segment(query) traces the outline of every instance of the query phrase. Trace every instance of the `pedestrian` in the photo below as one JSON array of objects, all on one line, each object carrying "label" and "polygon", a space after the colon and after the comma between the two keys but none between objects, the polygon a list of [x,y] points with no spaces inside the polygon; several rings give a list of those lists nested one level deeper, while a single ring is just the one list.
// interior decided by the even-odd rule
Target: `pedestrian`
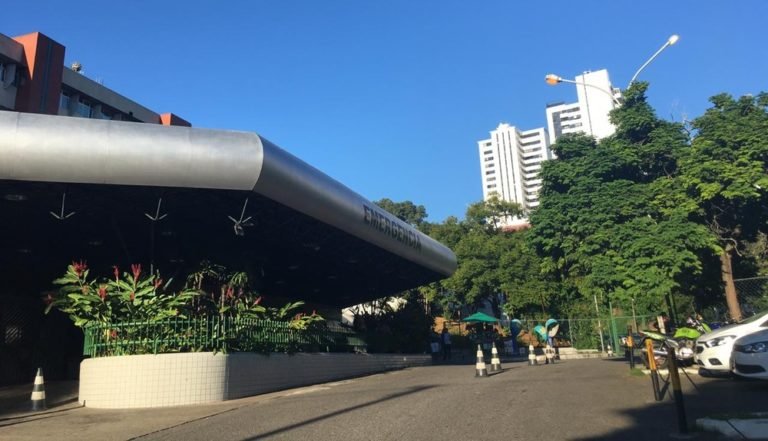
[{"label": "pedestrian", "polygon": [[433,362],[435,362],[438,360],[440,349],[440,342],[441,338],[433,328],[430,333],[430,346],[431,354]]},{"label": "pedestrian", "polygon": [[441,337],[443,348],[443,360],[451,360],[451,337],[448,331],[447,327],[443,327]]}]

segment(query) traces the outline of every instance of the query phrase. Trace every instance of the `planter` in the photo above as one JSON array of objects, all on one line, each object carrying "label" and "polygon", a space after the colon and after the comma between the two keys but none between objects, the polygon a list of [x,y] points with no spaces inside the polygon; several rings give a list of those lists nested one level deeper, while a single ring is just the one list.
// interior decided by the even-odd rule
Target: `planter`
[{"label": "planter", "polygon": [[138,408],[189,405],[214,402],[250,396],[284,389],[365,375],[408,367],[432,364],[429,354],[373,354],[327,353],[270,354],[240,353],[229,354],[202,352],[108,357],[86,359],[81,363],[80,376],[79,402],[87,407],[100,408]]}]

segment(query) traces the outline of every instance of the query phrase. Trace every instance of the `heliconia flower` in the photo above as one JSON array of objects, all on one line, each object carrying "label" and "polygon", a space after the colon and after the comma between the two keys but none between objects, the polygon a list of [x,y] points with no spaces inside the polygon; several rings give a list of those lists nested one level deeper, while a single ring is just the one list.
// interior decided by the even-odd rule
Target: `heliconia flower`
[{"label": "heliconia flower", "polygon": [[50,293],[48,293],[44,299],[44,301],[46,305],[51,305],[49,304],[53,303],[54,299],[53,295]]},{"label": "heliconia flower", "polygon": [[260,296],[254,300],[254,305],[258,305],[260,304],[262,300],[262,296]]},{"label": "heliconia flower", "polygon": [[135,292],[132,291],[130,294],[130,301],[134,301],[135,297]]},{"label": "heliconia flower", "polygon": [[230,299],[234,297],[234,289],[230,286],[228,286],[226,292],[226,297]]},{"label": "heliconia flower", "polygon": [[163,280],[161,278],[157,278],[154,282],[154,288],[157,289],[162,285]]},{"label": "heliconia flower", "polygon": [[85,261],[82,260],[78,262],[73,261],[72,264],[74,270],[78,277],[81,277],[87,268],[87,265]]},{"label": "heliconia flower", "polygon": [[140,274],[141,274],[141,264],[132,264],[131,267],[134,278],[134,280],[137,280],[138,279]]},{"label": "heliconia flower", "polygon": [[105,300],[107,296],[106,285],[100,285],[98,289],[98,294],[99,296],[102,300],[103,301]]},{"label": "heliconia flower", "polygon": [[115,276],[116,281],[118,281],[119,277],[119,270],[118,266],[112,266],[113,270],[114,278]]},{"label": "heliconia flower", "polygon": [[313,310],[312,312],[312,316],[316,316],[317,315],[316,310]]}]

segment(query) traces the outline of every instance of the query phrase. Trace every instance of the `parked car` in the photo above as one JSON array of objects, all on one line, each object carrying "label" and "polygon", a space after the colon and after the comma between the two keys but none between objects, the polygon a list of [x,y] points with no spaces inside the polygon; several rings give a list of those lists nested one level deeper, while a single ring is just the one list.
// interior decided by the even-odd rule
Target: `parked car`
[{"label": "parked car", "polygon": [[731,363],[733,373],[745,377],[763,379],[768,380],[768,329],[762,329],[739,338],[734,341]]},{"label": "parked car", "polygon": [[725,374],[731,372],[730,360],[734,342],[738,338],[756,331],[757,330],[768,328],[768,311],[764,311],[738,323],[724,326],[702,335],[696,340],[694,360],[700,367],[709,372]]}]

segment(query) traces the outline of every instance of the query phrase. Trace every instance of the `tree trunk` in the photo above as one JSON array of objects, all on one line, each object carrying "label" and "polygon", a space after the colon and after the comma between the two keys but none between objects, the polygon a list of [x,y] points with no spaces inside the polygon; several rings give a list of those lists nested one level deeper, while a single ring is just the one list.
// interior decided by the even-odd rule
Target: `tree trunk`
[{"label": "tree trunk", "polygon": [[741,320],[742,314],[733,278],[731,257],[732,249],[732,245],[727,245],[720,256],[721,264],[721,274],[725,289],[725,294],[727,305],[729,310],[729,314],[732,320],[737,321]]}]

